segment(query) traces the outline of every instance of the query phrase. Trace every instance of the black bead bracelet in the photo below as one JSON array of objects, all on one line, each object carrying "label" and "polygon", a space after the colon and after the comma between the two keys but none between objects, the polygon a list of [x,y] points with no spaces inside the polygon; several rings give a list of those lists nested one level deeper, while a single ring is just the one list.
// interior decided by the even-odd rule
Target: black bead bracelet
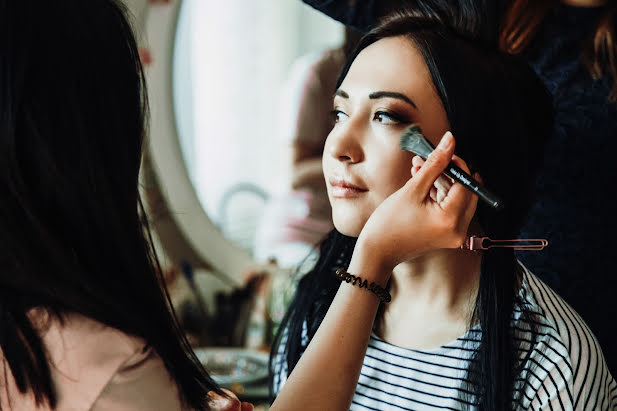
[{"label": "black bead bracelet", "polygon": [[372,281],[369,285],[367,280],[363,280],[361,277],[353,275],[347,272],[344,269],[340,268],[335,271],[335,275],[339,280],[344,281],[353,285],[357,283],[360,288],[365,288],[369,291],[373,292],[383,303],[389,303],[391,300],[391,295],[387,290],[373,282]]}]

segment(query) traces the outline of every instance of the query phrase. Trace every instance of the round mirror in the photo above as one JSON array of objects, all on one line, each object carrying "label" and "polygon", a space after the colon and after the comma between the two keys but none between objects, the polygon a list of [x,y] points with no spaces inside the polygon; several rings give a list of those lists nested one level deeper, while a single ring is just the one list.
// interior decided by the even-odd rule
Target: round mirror
[{"label": "round mirror", "polygon": [[[184,0],[180,9],[175,41],[173,65],[173,99],[181,150],[189,176],[201,205],[218,230],[228,239],[261,262],[273,251],[263,248],[258,233],[268,209],[281,200],[290,186],[291,158],[291,143],[288,139],[290,111],[288,105],[294,104],[289,95],[294,86],[294,74],[303,57],[339,45],[343,38],[343,27],[298,1],[277,0],[212,2],[201,0]],[[288,247],[276,256],[283,265],[296,263],[307,254],[307,247]],[[286,205],[301,214],[304,202]],[[277,224],[273,218],[267,224]]]},{"label": "round mirror", "polygon": [[284,127],[294,120],[286,114],[290,79],[300,57],[339,45],[343,38],[343,27],[305,5],[301,1],[269,0],[214,2],[203,0],[130,0],[144,34],[143,46],[148,49],[151,60],[147,67],[151,112],[150,139],[144,183],[146,191],[152,188],[148,204],[164,205],[162,213],[154,212],[154,224],[163,248],[174,261],[184,261],[220,272],[240,283],[247,267],[255,263],[255,231],[266,206],[289,187],[290,142],[283,139]]}]

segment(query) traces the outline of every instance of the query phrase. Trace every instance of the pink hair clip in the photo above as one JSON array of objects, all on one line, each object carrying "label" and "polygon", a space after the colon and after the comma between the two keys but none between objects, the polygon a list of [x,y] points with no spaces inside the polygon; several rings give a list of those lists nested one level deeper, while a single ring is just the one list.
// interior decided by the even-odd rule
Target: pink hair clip
[{"label": "pink hair clip", "polygon": [[479,250],[485,250],[498,247],[505,248],[512,248],[516,250],[526,250],[541,251],[548,245],[548,241],[545,239],[522,239],[500,240],[494,240],[486,237],[469,236],[460,248],[474,251]]}]

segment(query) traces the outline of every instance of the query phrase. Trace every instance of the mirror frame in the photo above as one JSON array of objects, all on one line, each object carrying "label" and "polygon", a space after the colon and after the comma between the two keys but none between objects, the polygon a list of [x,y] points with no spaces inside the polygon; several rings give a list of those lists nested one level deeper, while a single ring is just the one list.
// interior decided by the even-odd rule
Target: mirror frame
[{"label": "mirror frame", "polygon": [[[149,141],[143,174],[154,173],[150,186],[146,188],[149,209],[156,203],[162,201],[165,212],[153,218],[152,224],[160,239],[161,245],[166,254],[176,262],[187,261],[197,268],[204,268],[223,274],[238,285],[242,284],[244,274],[248,268],[258,265],[247,252],[224,237],[208,216],[198,198],[187,171],[180,144],[174,107],[173,84],[173,59],[177,25],[183,1],[179,0],[146,0],[129,0],[129,6],[138,20],[139,28],[145,35],[146,48],[151,56],[151,61],[145,68],[148,87],[150,110]],[[149,161],[152,170],[146,169]],[[155,193],[153,202],[151,191]]]}]

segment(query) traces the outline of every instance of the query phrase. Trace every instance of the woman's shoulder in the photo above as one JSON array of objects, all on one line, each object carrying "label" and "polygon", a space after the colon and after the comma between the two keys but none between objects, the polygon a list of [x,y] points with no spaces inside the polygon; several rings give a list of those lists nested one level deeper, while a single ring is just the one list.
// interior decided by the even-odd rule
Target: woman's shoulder
[{"label": "woman's shoulder", "polygon": [[[79,314],[69,313],[58,316],[50,315],[46,309],[34,308],[28,312],[29,319],[42,339],[50,367],[50,373],[57,399],[57,410],[91,409],[106,387],[127,363],[144,351],[146,344],[140,339]],[[8,369],[8,363],[4,360],[5,371],[0,378],[2,409],[9,410],[48,410],[48,404],[36,404],[32,393],[21,393],[17,387],[14,379]]]},{"label": "woman's shoulder", "polygon": [[516,339],[520,341],[526,362],[525,371],[534,376],[535,383],[528,386],[526,391],[534,391],[546,403],[551,397],[556,401],[571,403],[574,409],[604,409],[600,403],[617,400],[617,384],[608,369],[599,344],[593,333],[576,311],[555,292],[532,273],[525,268],[520,294],[522,303],[528,316],[524,317],[520,311],[515,317]]},{"label": "woman's shoulder", "polygon": [[40,324],[44,326],[40,331],[50,361],[52,377],[57,392],[59,409],[91,409],[95,402],[109,382],[128,360],[144,349],[145,345],[144,341],[82,315],[75,313],[68,313],[59,318],[50,318]]},{"label": "woman's shoulder", "polygon": [[[601,351],[594,335],[580,315],[558,294],[525,267],[519,297],[527,312],[532,313],[533,317],[533,322],[540,334],[549,336],[561,342],[569,351],[573,351],[573,347],[595,351]],[[523,320],[519,316],[519,322]]]},{"label": "woman's shoulder", "polygon": [[75,313],[68,313],[59,318],[50,318],[40,333],[51,361],[58,371],[74,374],[77,370],[86,367],[95,367],[99,369],[105,369],[116,363],[121,362],[143,349],[146,344],[142,339],[130,335],[85,316]]},{"label": "woman's shoulder", "polygon": [[161,409],[180,410],[180,406],[176,385],[169,375],[159,355],[142,339],[125,333],[121,331],[79,314],[69,312],[60,319],[49,319],[41,333],[50,360],[52,377],[58,397],[58,410],[91,409],[145,410],[154,405],[163,405]]},{"label": "woman's shoulder", "polygon": [[140,338],[133,336],[88,317],[77,313],[65,313],[59,318],[46,315],[43,310],[35,309],[28,314],[42,338],[51,357],[56,361],[62,361],[62,357],[69,353],[79,353],[83,350],[88,352],[90,360],[95,362],[117,357],[125,357],[132,354],[145,346],[145,341]]}]

